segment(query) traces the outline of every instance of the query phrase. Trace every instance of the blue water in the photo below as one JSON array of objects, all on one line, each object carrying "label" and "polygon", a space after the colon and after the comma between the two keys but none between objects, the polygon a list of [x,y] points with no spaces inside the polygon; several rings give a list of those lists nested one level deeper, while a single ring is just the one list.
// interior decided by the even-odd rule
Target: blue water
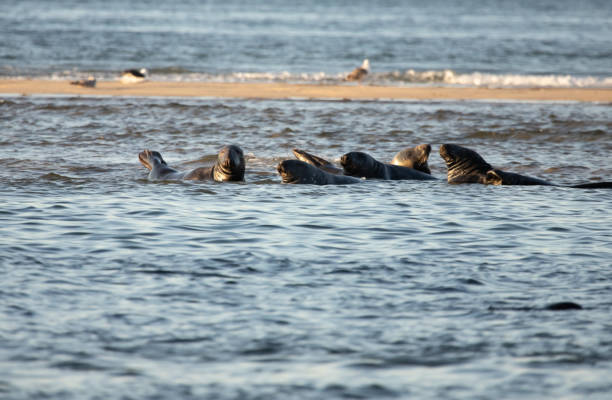
[{"label": "blue water", "polygon": [[37,77],[63,79],[94,75],[99,79],[115,79],[124,68],[147,67],[156,80],[253,81],[270,81],[318,83],[338,82],[365,58],[370,60],[372,72],[365,83],[390,85],[439,84],[486,86],[612,87],[612,3],[604,0],[572,1],[568,0],[516,1],[511,2],[482,0],[454,2],[438,1],[393,1],[375,2],[359,0],[329,2],[312,0],[298,2],[270,1],[263,2],[230,0],[218,1],[126,1],[59,0],[51,2],[39,0],[2,1],[0,9],[0,77]]},{"label": "blue water", "polygon": [[[561,185],[612,180],[612,105],[566,102],[237,100],[193,98],[117,98],[98,96],[2,96],[0,104],[0,399],[543,399],[609,399],[612,394],[612,261],[612,190],[447,184],[438,148],[442,143],[457,143],[476,150],[497,168],[542,178]],[[368,57],[373,69],[363,85],[418,85],[611,87],[612,7],[608,1],[503,2],[499,1],[429,2],[267,2],[53,1],[0,1],[0,78],[72,79],[92,74],[101,80],[114,80],[125,67],[147,67],[153,80],[206,81],[273,81],[317,84],[342,83],[344,75]],[[343,153],[358,150],[388,162],[399,149],[422,143],[433,145],[429,165],[438,182],[368,181],[346,186],[282,185],[275,166],[297,146],[337,163]],[[247,165],[245,183],[152,182],[136,156],[145,148],[160,151],[171,166],[184,170],[211,163],[222,145],[234,143],[244,149]],[[546,307],[561,300],[581,304],[582,310],[552,311]]]},{"label": "blue water", "polygon": [[[606,399],[610,397],[612,278],[612,191],[551,187],[503,187],[446,184],[444,163],[437,153],[440,143],[455,142],[476,149],[493,165],[567,185],[611,177],[611,105],[567,103],[240,101],[235,100],[38,97],[5,97],[1,102],[0,238],[0,396],[4,399],[99,399],[422,398],[426,399],[525,398]],[[345,186],[282,185],[274,167],[297,146],[335,161],[346,151],[361,150],[387,161],[401,147],[425,142],[433,144],[430,167],[440,182],[371,181]],[[182,170],[210,162],[224,143],[239,143],[246,153],[247,169],[245,183],[150,182],[136,155],[145,147],[159,150],[170,165]],[[546,305],[568,300],[582,305],[583,310],[548,311]]]}]

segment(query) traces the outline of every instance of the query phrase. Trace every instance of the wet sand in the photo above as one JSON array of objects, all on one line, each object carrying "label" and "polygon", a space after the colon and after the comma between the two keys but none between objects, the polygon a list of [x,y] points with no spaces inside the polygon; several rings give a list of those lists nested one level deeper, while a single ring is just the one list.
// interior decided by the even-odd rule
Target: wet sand
[{"label": "wet sand", "polygon": [[612,102],[612,89],[552,88],[487,88],[465,87],[399,87],[359,85],[319,85],[272,83],[222,83],[200,82],[169,82],[149,81],[137,84],[127,85],[112,81],[99,82],[95,88],[88,88],[72,85],[67,81],[37,80],[0,80],[0,94],[35,95],[84,95],[129,96],[182,97],[199,97],[269,99],[326,99],[371,100],[391,99],[398,100],[434,100],[438,99],[457,100],[496,100],[543,101]]}]

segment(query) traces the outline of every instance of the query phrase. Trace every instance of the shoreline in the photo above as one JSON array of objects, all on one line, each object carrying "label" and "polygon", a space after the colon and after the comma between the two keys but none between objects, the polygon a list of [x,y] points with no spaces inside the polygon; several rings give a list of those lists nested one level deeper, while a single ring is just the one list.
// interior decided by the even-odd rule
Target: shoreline
[{"label": "shoreline", "polygon": [[0,79],[0,95],[65,95],[88,96],[145,97],[190,97],[264,99],[364,100],[502,100],[525,101],[564,101],[612,103],[612,89],[578,88],[498,88],[423,86],[413,87],[375,86],[353,84],[341,85],[329,85],[274,83],[233,83],[148,81],[141,83],[128,85],[115,81],[99,81],[94,89],[72,85],[69,80],[15,79]]}]

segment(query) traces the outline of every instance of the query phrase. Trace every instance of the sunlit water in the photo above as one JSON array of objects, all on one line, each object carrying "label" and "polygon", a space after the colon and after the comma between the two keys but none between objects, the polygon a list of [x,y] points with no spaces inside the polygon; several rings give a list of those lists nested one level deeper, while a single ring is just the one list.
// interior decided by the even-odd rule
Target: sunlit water
[{"label": "sunlit water", "polygon": [[[558,103],[245,101],[241,100],[6,97],[0,101],[0,273],[0,397],[4,399],[45,398],[78,399],[433,398],[610,398],[612,310],[612,191],[545,187],[496,187],[477,185],[448,185],[438,148],[441,143],[459,143],[477,150],[493,165],[563,184],[612,179],[611,105]],[[402,147],[431,142],[430,166],[437,182],[367,182],[346,186],[282,185],[274,167],[297,146],[335,161],[346,151],[361,150],[387,161]],[[146,147],[160,151],[171,166],[184,169],[211,162],[219,148],[232,142],[241,146],[247,156],[246,183],[150,182],[136,155]],[[580,303],[584,310],[550,312],[544,307],[559,300]]]},{"label": "sunlit water", "polygon": [[181,1],[137,0],[127,2],[120,0],[4,0],[0,6],[0,78],[33,77],[61,79],[87,77],[90,73],[99,79],[114,79],[126,68],[148,68],[153,80],[208,81],[266,81],[324,83],[340,83],[346,74],[368,57],[372,70],[364,84],[391,85],[438,84],[505,87],[523,86],[532,87],[612,87],[612,2],[605,0],[545,0],[533,1],[475,0],[455,1],[433,0],[338,1],[304,0],[299,2],[238,0]]}]

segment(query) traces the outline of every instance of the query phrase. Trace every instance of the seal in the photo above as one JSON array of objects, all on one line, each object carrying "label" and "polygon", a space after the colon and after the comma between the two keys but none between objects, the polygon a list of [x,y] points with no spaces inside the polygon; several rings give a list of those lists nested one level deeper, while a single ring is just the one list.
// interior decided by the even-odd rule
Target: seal
[{"label": "seal", "polygon": [[305,151],[298,149],[293,149],[292,151],[295,157],[299,160],[305,162],[325,171],[332,174],[342,174],[343,170],[337,167],[330,162],[320,157],[311,154]]},{"label": "seal", "polygon": [[83,79],[69,82],[72,85],[74,85],[86,87],[91,87],[91,88],[95,87],[97,82],[95,78],[96,77],[90,76],[86,79]]},{"label": "seal", "polygon": [[333,174],[327,172],[306,162],[298,160],[285,160],[278,163],[277,170],[281,177],[283,183],[290,184],[305,184],[328,185],[338,185],[359,183],[362,180],[352,177]]},{"label": "seal", "polygon": [[[553,183],[537,178],[501,170],[493,167],[488,163],[475,151],[455,144],[443,144],[439,150],[440,155],[446,163],[447,169],[447,181],[452,184],[469,183],[475,183],[495,185],[533,185],[560,186]],[[567,186],[565,187],[580,188],[612,188],[612,182],[596,182],[590,183]]]},{"label": "seal", "polygon": [[145,150],[138,154],[139,160],[150,172],[148,176],[149,180],[183,180],[214,181],[220,182],[231,181],[244,181],[245,163],[243,152],[238,146],[230,145],[222,148],[219,152],[215,164],[210,167],[201,167],[188,171],[179,171],[173,168],[169,167],[159,152],[150,150]]},{"label": "seal", "polygon": [[487,172],[493,170],[493,167],[484,160],[479,154],[472,150],[455,144],[443,144],[439,150],[439,154],[445,162],[447,167],[447,179],[448,183],[477,183],[486,184]]},{"label": "seal", "polygon": [[360,67],[355,68],[352,72],[347,75],[345,79],[348,81],[360,81],[366,77],[370,70],[369,60],[365,59]]},{"label": "seal", "polygon": [[402,150],[393,157],[391,164],[415,169],[431,175],[431,171],[428,165],[428,160],[431,150],[431,145],[427,144],[423,144],[413,147],[409,147]]},{"label": "seal", "polygon": [[436,180],[436,178],[426,173],[412,168],[382,163],[366,153],[360,152],[349,152],[341,157],[341,163],[344,169],[345,175],[361,177],[368,179],[399,180]]}]

